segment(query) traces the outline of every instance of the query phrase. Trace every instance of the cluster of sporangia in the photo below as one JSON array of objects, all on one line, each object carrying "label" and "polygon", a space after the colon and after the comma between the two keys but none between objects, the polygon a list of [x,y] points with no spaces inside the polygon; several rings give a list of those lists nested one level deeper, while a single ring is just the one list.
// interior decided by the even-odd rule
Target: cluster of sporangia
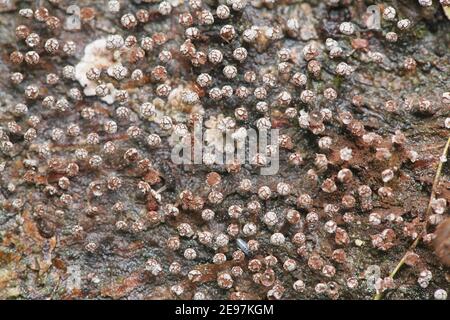
[{"label": "cluster of sporangia", "polygon": [[[177,121],[164,111],[169,99],[177,100],[182,110],[201,110],[204,104],[225,103],[232,99],[240,101],[233,114],[218,119],[217,128],[224,131],[255,126],[259,129],[271,129],[274,124],[270,110],[284,110],[284,119],[316,136],[319,152],[313,157],[314,165],[305,178],[327,195],[342,192],[341,203],[329,203],[318,209],[312,194],[299,192],[281,178],[275,188],[264,185],[254,185],[248,178],[237,182],[240,193],[255,195],[245,206],[233,205],[226,209],[229,223],[224,233],[185,222],[178,224],[173,236],[167,239],[166,250],[178,251],[185,238],[195,239],[199,246],[186,248],[178,260],[166,266],[155,257],[147,261],[146,270],[153,276],[182,273],[184,259],[194,260],[205,245],[217,251],[210,257],[213,264],[224,265],[214,278],[218,286],[230,290],[230,298],[246,298],[248,293],[233,289],[240,277],[249,277],[266,292],[268,298],[281,299],[288,285],[300,293],[308,290],[307,281],[296,276],[296,269],[307,268],[323,275],[323,281],[311,285],[315,292],[333,298],[339,297],[339,287],[358,288],[361,276],[357,274],[347,279],[338,279],[336,271],[348,262],[346,248],[353,245],[345,226],[355,220],[355,211],[366,212],[371,225],[386,224],[386,229],[372,236],[372,247],[389,251],[398,236],[389,225],[402,223],[405,235],[414,239],[418,234],[416,229],[397,215],[380,213],[373,209],[373,198],[388,200],[396,196],[391,184],[396,178],[398,167],[387,167],[378,174],[382,186],[376,188],[356,179],[350,167],[353,151],[349,146],[340,147],[327,133],[327,125],[338,123],[357,144],[387,163],[394,154],[400,153],[413,163],[422,156],[407,146],[407,139],[401,131],[386,137],[366,130],[364,123],[354,118],[351,112],[316,107],[319,100],[331,105],[340,94],[329,84],[320,92],[310,89],[309,81],[321,81],[322,61],[327,57],[335,77],[350,78],[355,68],[345,62],[348,54],[344,48],[355,39],[359,27],[350,21],[341,23],[339,41],[330,38],[323,44],[313,41],[304,43],[300,52],[281,47],[276,56],[268,58],[275,62],[275,68],[257,70],[246,64],[249,54],[256,55],[284,38],[298,39],[299,21],[293,17],[281,24],[242,27],[232,24],[250,4],[245,0],[230,0],[213,8],[197,0],[174,8],[167,0],[155,5],[144,4],[135,12],[130,12],[117,1],[113,0],[107,4],[108,14],[118,13],[118,33],[105,37],[105,47],[112,57],[111,66],[93,66],[86,69],[63,63],[89,44],[57,39],[63,22],[47,8],[26,8],[19,11],[23,24],[16,26],[17,50],[10,53],[11,85],[23,92],[23,100],[9,107],[10,121],[0,129],[0,150],[5,160],[0,168],[3,173],[11,172],[15,156],[24,152],[20,179],[7,182],[7,191],[12,197],[2,205],[5,210],[19,213],[27,206],[32,206],[32,212],[44,236],[50,237],[58,231],[45,218],[49,215],[61,216],[77,203],[85,214],[92,217],[111,210],[117,214],[116,229],[138,233],[181,215],[200,214],[206,226],[213,220],[226,195],[221,192],[221,175],[213,171],[207,175],[206,186],[210,191],[205,199],[194,190],[182,190],[175,203],[165,203],[160,174],[152,165],[152,151],[162,146],[168,133],[176,132],[183,137],[202,116],[200,112],[187,112],[186,122]],[[389,113],[414,112],[427,116],[450,104],[450,92],[446,92],[436,101],[386,101],[384,108]],[[94,206],[96,199],[127,189],[136,193],[124,195],[130,199],[146,199],[146,212],[133,221],[120,218],[122,212],[130,209],[121,201],[111,203],[110,207]],[[184,30],[182,39],[163,33],[136,37],[132,32],[142,25],[175,18]],[[411,20],[398,18],[395,8],[384,5],[381,19],[397,22],[391,26],[398,29],[385,34],[386,41],[395,42],[411,27]],[[328,257],[307,246],[308,234],[320,228],[334,238],[335,248]],[[293,138],[280,130],[279,147],[286,150],[288,165],[303,166],[304,154],[296,149]],[[263,251],[256,237],[261,229],[270,230],[270,244],[276,248],[293,248],[289,257],[283,261]],[[264,212],[264,204],[272,199],[296,197],[296,206],[282,212]],[[73,225],[73,235],[84,241],[85,249],[92,254],[102,249],[91,239],[81,225]],[[431,225],[442,222],[447,205],[445,198],[436,198],[432,203]],[[45,196],[45,201],[32,203],[16,191],[23,182]],[[171,76],[170,70],[187,63],[194,79],[179,86],[182,81]],[[395,287],[393,279],[378,276],[373,281],[375,290],[382,291]],[[127,88],[137,88],[148,90],[148,100],[137,105]],[[191,284],[202,283],[205,276],[200,268],[193,268],[185,275]],[[84,194],[72,187],[81,176],[92,177]],[[420,286],[427,287],[432,277],[431,271],[424,268],[418,271]],[[172,295],[186,297],[185,281],[170,287]],[[96,17],[94,11],[82,10],[78,18],[83,25]],[[52,120],[69,115],[74,119],[63,128],[53,126]],[[40,82],[27,80],[31,75],[42,69],[50,70]],[[416,61],[409,56],[400,67],[414,73]],[[383,54],[367,51],[371,62],[383,64]],[[225,166],[228,174],[236,174],[242,169],[239,163]],[[279,272],[292,273],[292,283],[280,282]],[[407,263],[419,266],[420,256],[411,253]],[[258,153],[256,165],[267,165],[267,155]],[[361,106],[364,96],[349,97],[353,106]],[[190,298],[201,299],[209,297],[208,292],[199,290]],[[154,121],[160,127],[148,135],[145,129]],[[81,80],[95,85],[90,92],[80,86]],[[447,292],[437,289],[434,297],[445,300]],[[269,9],[277,4],[270,0],[261,3]],[[92,105],[110,97],[101,109]],[[62,84],[67,88],[64,93],[53,89]],[[362,38],[352,44],[367,47]],[[432,242],[434,234],[425,235],[425,241]],[[328,0],[327,5],[338,5],[339,1]],[[418,1],[423,6],[431,5],[431,1]],[[441,126],[450,127],[448,117]],[[330,169],[330,157],[334,157],[334,166]],[[216,81],[229,84],[218,87]]]}]

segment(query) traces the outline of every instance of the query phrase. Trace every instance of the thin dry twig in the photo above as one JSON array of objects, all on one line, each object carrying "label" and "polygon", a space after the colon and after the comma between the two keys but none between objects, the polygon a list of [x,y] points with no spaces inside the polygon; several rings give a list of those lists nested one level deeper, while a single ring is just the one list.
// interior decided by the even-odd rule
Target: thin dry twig
[{"label": "thin dry twig", "polygon": [[[433,183],[430,198],[424,218],[422,231],[417,237],[410,247],[396,266],[389,276],[393,279],[397,273],[403,265],[409,253],[413,252],[422,237],[426,234],[427,230],[427,223],[431,210],[431,206],[432,202],[435,198],[435,194],[437,186],[439,182],[443,166],[446,161],[447,156],[450,144],[450,137],[449,137],[443,151],[441,156],[439,159],[439,163]],[[374,296],[374,300],[381,300],[383,296],[383,292],[379,292]]]}]

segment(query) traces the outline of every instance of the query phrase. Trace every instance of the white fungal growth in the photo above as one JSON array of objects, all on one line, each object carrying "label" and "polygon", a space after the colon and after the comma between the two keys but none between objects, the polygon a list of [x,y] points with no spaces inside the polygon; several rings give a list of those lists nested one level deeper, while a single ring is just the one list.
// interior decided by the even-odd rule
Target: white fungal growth
[{"label": "white fungal growth", "polygon": [[[75,78],[84,89],[83,93],[87,96],[95,96],[96,92],[97,82],[88,79],[86,73],[94,67],[101,70],[112,68],[116,65],[120,65],[120,61],[116,61],[113,51],[106,49],[106,38],[101,38],[89,43],[84,50],[84,55],[80,61],[75,67]],[[109,85],[109,93],[101,98],[101,100],[109,104],[113,103],[115,99],[115,88],[111,85]]]}]

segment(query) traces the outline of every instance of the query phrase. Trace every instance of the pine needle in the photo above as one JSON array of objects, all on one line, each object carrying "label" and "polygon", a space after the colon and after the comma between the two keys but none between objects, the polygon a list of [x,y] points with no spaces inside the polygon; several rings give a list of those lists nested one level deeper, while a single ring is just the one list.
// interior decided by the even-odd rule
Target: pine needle
[{"label": "pine needle", "polygon": [[[443,165],[446,162],[448,151],[450,144],[450,137],[449,137],[442,153],[442,155],[439,159],[439,164],[435,176],[432,187],[430,198],[424,219],[422,231],[417,237],[413,243],[396,266],[389,276],[393,279],[397,273],[401,268],[405,262],[406,259],[409,254],[414,251],[420,240],[427,232],[427,223],[431,210],[431,206],[432,202],[435,198],[435,192],[441,176]],[[383,292],[378,292],[373,299],[376,300],[381,300],[383,296]]]}]

